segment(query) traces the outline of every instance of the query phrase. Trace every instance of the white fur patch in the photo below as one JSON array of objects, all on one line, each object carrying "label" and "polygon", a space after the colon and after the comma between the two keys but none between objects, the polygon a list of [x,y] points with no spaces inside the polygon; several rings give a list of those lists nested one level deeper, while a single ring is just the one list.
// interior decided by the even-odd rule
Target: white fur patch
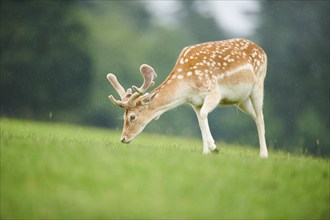
[{"label": "white fur patch", "polygon": [[228,71],[225,72],[226,76],[226,77],[230,77],[230,76],[240,72],[240,71],[247,70],[253,71],[253,66],[250,64],[245,64],[247,65],[239,66],[239,67],[232,70]]}]

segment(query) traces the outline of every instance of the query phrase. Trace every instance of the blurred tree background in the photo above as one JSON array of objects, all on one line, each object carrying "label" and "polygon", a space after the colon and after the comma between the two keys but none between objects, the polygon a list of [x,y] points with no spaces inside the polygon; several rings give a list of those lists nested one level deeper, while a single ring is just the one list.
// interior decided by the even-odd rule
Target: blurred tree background
[{"label": "blurred tree background", "polygon": [[85,48],[84,43],[87,35],[87,31],[83,24],[77,19],[70,15],[74,9],[75,2],[51,1],[39,1],[35,2],[25,1],[1,1],[1,114],[18,117],[25,117],[37,119],[42,119],[47,115],[52,115],[52,112],[56,112],[69,109],[74,110],[87,103],[86,97],[89,95],[89,91],[91,76],[91,60],[89,52]]},{"label": "blurred tree background", "polygon": [[[266,83],[265,107],[266,137],[270,148],[329,156],[329,1],[259,1],[260,9],[250,16],[257,16],[258,30],[248,36],[238,36],[228,32],[219,26],[215,19],[203,6],[203,1],[178,1],[176,8],[172,10],[171,18],[176,22],[172,25],[165,25],[158,23],[145,2],[137,1],[1,1],[1,117],[17,117],[36,120],[63,121],[118,129],[122,128],[122,109],[112,105],[106,97],[110,94],[117,95],[104,76],[110,72],[115,73],[122,84],[127,88],[134,84],[143,83],[138,69],[142,63],[147,63],[154,67],[158,75],[156,84],[160,84],[171,71],[182,48],[186,46],[206,41],[219,40],[236,37],[245,37],[254,41],[264,48],[268,55],[269,61]],[[216,109],[210,116],[210,125],[215,139],[239,144],[258,146],[257,132],[253,121],[234,107]],[[182,106],[163,115],[159,121],[152,123],[145,129],[150,132],[191,136],[200,136],[197,120],[190,106]]]}]

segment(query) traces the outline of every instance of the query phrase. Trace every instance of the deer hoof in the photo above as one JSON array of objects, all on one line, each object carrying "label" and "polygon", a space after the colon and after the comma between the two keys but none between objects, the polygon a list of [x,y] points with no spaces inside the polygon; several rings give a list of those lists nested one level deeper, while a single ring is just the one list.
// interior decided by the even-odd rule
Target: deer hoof
[{"label": "deer hoof", "polygon": [[219,152],[218,148],[214,148],[216,149],[212,150],[213,155],[214,154],[218,154]]}]

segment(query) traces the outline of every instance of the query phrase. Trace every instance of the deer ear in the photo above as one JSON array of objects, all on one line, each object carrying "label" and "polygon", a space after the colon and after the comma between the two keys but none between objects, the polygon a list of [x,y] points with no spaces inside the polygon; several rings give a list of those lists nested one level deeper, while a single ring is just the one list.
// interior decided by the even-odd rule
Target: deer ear
[{"label": "deer ear", "polygon": [[141,100],[141,105],[144,106],[149,105],[150,101],[154,100],[152,99],[158,94],[156,93],[152,94],[148,94],[148,93],[142,97]]}]

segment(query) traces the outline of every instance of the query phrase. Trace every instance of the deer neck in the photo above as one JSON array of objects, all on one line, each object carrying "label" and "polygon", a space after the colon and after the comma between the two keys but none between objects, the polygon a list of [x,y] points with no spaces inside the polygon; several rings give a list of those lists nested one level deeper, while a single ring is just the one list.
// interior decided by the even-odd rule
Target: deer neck
[{"label": "deer neck", "polygon": [[157,118],[162,114],[167,111],[177,107],[185,103],[187,99],[187,97],[183,94],[187,94],[185,91],[185,86],[179,83],[171,82],[171,84],[170,84],[166,81],[150,93],[152,94],[156,94],[152,101],[150,103],[148,107],[151,115],[154,117],[152,118]]}]

